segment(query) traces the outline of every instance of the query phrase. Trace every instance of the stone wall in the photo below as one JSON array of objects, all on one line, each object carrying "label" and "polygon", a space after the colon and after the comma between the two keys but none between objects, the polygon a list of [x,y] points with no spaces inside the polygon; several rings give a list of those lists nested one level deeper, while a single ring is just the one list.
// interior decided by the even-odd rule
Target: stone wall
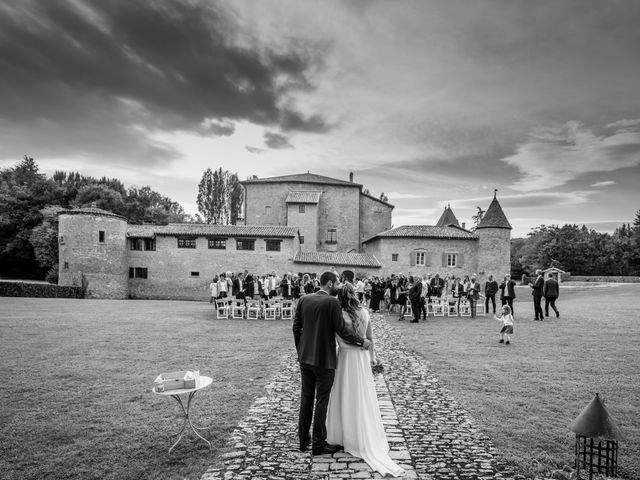
[{"label": "stone wall", "polygon": [[392,207],[361,193],[360,198],[360,240],[362,241],[378,233],[391,229],[392,223]]},{"label": "stone wall", "polygon": [[241,272],[246,269],[253,274],[265,274],[274,271],[281,276],[286,272],[294,271],[293,258],[296,246],[296,238],[282,239],[280,252],[266,251],[266,243],[264,238],[256,238],[254,251],[236,250],[236,239],[231,237],[227,239],[227,246],[225,250],[209,249],[207,237],[196,237],[196,249],[186,248],[177,248],[177,236],[157,236],[155,251],[128,251],[128,266],[147,268],[147,278],[129,278],[129,290],[131,298],[182,299],[202,300],[208,298],[208,288],[214,276],[224,272]]},{"label": "stone wall", "polygon": [[640,283],[640,277],[634,276],[576,276],[569,274],[563,274],[563,281],[588,282],[595,282],[618,283]]},{"label": "stone wall", "polygon": [[510,253],[510,230],[499,228],[483,228],[475,230],[475,234],[479,237],[478,254],[478,269],[477,273],[485,280],[489,274],[493,274],[495,279],[502,279],[506,273],[511,272]]},{"label": "stone wall", "polygon": [[[86,297],[91,298],[128,298],[128,267],[126,259],[126,231],[127,225],[124,219],[109,216],[76,214],[72,215],[62,214],[59,217],[59,277],[58,284],[62,286],[81,286],[83,274],[87,283]],[[99,241],[99,231],[104,232],[104,242]]]},{"label": "stone wall", "polygon": [[[297,183],[246,184],[246,200],[245,221],[246,225],[287,225],[287,214],[288,210],[285,202],[289,191],[321,191],[318,207],[318,219],[315,248],[305,239],[305,248],[318,251],[330,251],[347,252],[352,250],[356,252],[360,250],[359,214],[360,202],[360,189],[358,185],[349,186]],[[327,243],[327,228],[337,228],[337,244]],[[270,215],[265,214],[265,206],[270,206]]]},{"label": "stone wall", "polygon": [[[402,273],[406,275],[422,275],[439,273],[442,277],[449,273],[459,276],[463,276],[467,274],[477,273],[478,259],[477,252],[478,240],[459,240],[416,238],[396,238],[384,237],[373,240],[364,245],[365,252],[374,254],[383,267],[378,270],[378,275],[389,276],[387,275]],[[444,253],[457,253],[462,263],[456,267],[447,267],[443,257]],[[426,266],[421,266],[412,265],[411,257],[413,251],[424,251],[426,255]],[[391,260],[393,253],[398,255],[398,261]]]}]

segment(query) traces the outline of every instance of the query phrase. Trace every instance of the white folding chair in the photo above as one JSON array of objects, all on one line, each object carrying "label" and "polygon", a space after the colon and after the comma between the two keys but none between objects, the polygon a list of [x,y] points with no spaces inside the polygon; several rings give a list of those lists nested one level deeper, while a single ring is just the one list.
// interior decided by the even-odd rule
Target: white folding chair
[{"label": "white folding chair", "polygon": [[446,303],[446,307],[445,312],[447,316],[457,316],[458,314],[457,298],[447,298]]},{"label": "white folding chair", "polygon": [[487,312],[486,311],[486,307],[485,302],[486,298],[482,295],[479,296],[481,297],[477,300],[476,307],[476,316],[486,316]]},{"label": "white folding chair", "polygon": [[442,299],[436,298],[438,299],[433,299],[433,313],[434,317],[439,316],[444,316],[445,312],[445,306]]},{"label": "white folding chair", "polygon": [[468,300],[465,299],[460,301],[459,308],[460,316],[465,317],[470,317],[471,315],[471,309],[470,304]]},{"label": "white folding chair", "polygon": [[293,318],[293,313],[294,309],[293,305],[293,301],[289,300],[283,300],[281,303],[281,318],[287,320],[292,320]]},{"label": "white folding chair", "polygon": [[409,316],[413,315],[411,302],[407,301],[406,306],[406,315]]},{"label": "white folding chair", "polygon": [[263,318],[266,320],[275,320],[276,318],[277,306],[276,308],[275,302],[269,300],[265,300],[262,305],[263,313]]},{"label": "white folding chair", "polygon": [[219,299],[215,300],[216,308],[216,314],[218,319],[228,319],[229,317],[229,310],[230,310],[228,301],[227,300],[223,298],[224,299]]},{"label": "white folding chair", "polygon": [[232,318],[235,319],[245,319],[245,312],[246,308],[245,306],[244,299],[234,299],[231,306]]},{"label": "white folding chair", "polygon": [[246,305],[246,319],[259,319],[261,315],[261,306],[259,300],[247,300]]}]

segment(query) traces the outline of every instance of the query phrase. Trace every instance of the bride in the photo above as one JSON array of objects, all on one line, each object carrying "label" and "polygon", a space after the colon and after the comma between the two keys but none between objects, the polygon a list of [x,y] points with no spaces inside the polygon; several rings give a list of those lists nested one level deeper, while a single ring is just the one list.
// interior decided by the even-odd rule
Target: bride
[{"label": "bride", "polygon": [[338,299],[342,306],[344,320],[354,331],[371,341],[371,347],[367,350],[347,343],[338,336],[338,359],[334,382],[329,402],[327,417],[327,443],[344,445],[344,450],[352,455],[363,459],[372,469],[377,471],[383,476],[389,474],[395,477],[404,475],[405,471],[396,464],[389,456],[389,446],[385,435],[375,389],[371,365],[375,363],[375,355],[369,313],[361,305],[351,284],[347,283],[338,291]]}]

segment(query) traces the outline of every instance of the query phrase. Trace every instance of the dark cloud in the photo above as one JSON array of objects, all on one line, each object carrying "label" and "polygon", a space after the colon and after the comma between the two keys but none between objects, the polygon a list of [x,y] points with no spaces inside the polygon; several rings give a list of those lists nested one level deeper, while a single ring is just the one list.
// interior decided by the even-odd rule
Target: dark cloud
[{"label": "dark cloud", "polygon": [[293,147],[285,136],[272,132],[266,132],[264,135],[265,143],[269,148],[274,149],[282,149],[293,148]]},{"label": "dark cloud", "polygon": [[[128,108],[127,121],[152,128],[193,130],[204,134],[227,135],[233,133],[233,120],[245,120],[268,126],[277,126],[285,130],[326,131],[328,125],[318,116],[305,117],[280,100],[291,90],[311,88],[305,73],[312,61],[304,49],[273,52],[236,46],[231,40],[236,28],[232,15],[228,14],[216,3],[107,0],[81,3],[54,0],[43,2],[33,1],[9,1],[0,7],[0,128],[13,140],[4,147],[16,146],[20,130],[33,129],[39,121],[41,132],[49,124],[72,129],[89,121],[108,138],[122,126],[114,114]],[[204,119],[225,119],[218,122],[212,121],[202,133]],[[97,103],[100,107],[99,116],[93,109]]]},{"label": "dark cloud", "polygon": [[245,146],[245,149],[251,153],[254,154],[262,154],[267,152],[268,150],[266,149],[249,146]]}]

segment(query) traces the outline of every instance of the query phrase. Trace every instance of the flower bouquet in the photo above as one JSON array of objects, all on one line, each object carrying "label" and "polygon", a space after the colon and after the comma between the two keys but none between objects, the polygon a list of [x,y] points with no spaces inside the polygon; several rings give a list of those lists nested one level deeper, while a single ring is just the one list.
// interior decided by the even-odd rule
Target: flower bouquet
[{"label": "flower bouquet", "polygon": [[382,374],[384,371],[384,367],[382,363],[378,362],[375,363],[371,365],[372,372],[374,375],[377,374]]}]

